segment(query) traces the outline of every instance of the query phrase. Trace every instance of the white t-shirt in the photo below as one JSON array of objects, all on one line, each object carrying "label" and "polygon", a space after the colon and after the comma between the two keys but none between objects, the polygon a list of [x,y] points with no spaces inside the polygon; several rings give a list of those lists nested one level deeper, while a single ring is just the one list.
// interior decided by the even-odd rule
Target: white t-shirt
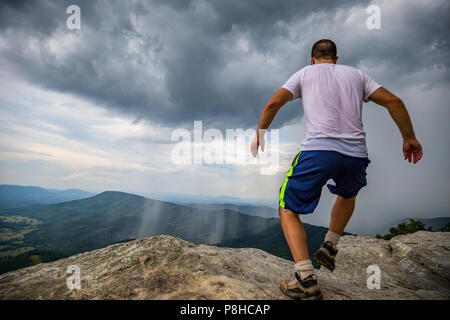
[{"label": "white t-shirt", "polygon": [[361,157],[367,157],[366,137],[362,122],[362,102],[369,102],[368,97],[381,86],[368,76],[358,69],[343,65],[328,63],[321,63],[304,67],[291,76],[282,87],[290,91],[295,99],[301,98],[306,122],[307,136],[301,145],[301,150],[333,150],[350,156]]}]

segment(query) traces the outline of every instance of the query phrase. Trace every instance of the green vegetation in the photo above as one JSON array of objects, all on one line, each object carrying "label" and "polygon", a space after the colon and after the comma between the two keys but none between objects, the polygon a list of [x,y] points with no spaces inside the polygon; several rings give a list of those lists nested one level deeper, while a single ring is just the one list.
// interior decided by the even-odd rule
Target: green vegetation
[{"label": "green vegetation", "polygon": [[54,251],[32,250],[13,257],[8,257],[0,259],[0,274],[34,265],[38,263],[45,262],[49,262],[57,260],[69,256],[69,255],[60,252]]},{"label": "green vegetation", "polygon": [[42,261],[41,257],[38,255],[30,255],[30,259],[33,265],[35,265],[41,263]]},{"label": "green vegetation", "polygon": [[418,220],[410,219],[410,223],[400,223],[397,227],[393,227],[389,229],[389,233],[383,236],[382,236],[378,234],[377,233],[376,238],[380,239],[389,240],[396,236],[401,235],[409,234],[418,231],[422,230],[427,231],[433,231],[431,227],[425,228],[425,224],[422,222]]},{"label": "green vegetation", "polygon": [[0,216],[0,242],[9,241],[16,239],[21,240],[27,234],[36,229],[40,222],[37,220],[32,218],[15,215],[9,216]]},{"label": "green vegetation", "polygon": [[14,258],[34,249],[36,249],[32,246],[27,245],[22,241],[26,235],[35,230],[40,223],[38,220],[32,218],[15,215],[9,216],[4,216],[0,216],[0,259],[9,258]]},{"label": "green vegetation", "polygon": [[450,222],[446,224],[441,230],[443,232],[450,232]]},{"label": "green vegetation", "polygon": [[21,247],[14,249],[13,249],[10,247],[9,247],[1,251],[0,252],[0,258],[7,257],[14,257],[24,253],[28,251],[30,251],[34,249],[33,247]]}]

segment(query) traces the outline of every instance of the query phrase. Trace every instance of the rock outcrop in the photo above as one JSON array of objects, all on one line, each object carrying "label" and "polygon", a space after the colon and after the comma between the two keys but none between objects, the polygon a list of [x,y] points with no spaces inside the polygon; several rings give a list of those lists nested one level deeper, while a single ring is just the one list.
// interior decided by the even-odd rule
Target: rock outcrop
[{"label": "rock outcrop", "polygon": [[[292,262],[272,255],[258,249],[247,248],[241,249],[222,248],[204,245],[198,245],[170,236],[164,235],[111,245],[102,249],[84,253],[50,263],[41,264],[0,275],[0,299],[286,299],[278,289],[279,281],[292,273]],[[323,268],[317,271],[325,299],[450,299],[450,233],[421,231],[413,234],[396,237],[389,241],[359,236],[343,236],[338,246],[337,267],[333,273]],[[366,269],[372,265],[378,266],[380,271],[380,289],[368,289],[367,280],[370,275]],[[68,289],[67,280],[74,276],[66,271],[72,264],[80,269],[80,289]]]},{"label": "rock outcrop", "polygon": [[[415,233],[395,237],[389,241],[374,238],[358,236],[344,236],[338,245],[338,252],[335,271],[331,273],[322,267],[317,274],[322,282],[327,299],[450,299],[450,232],[434,232],[420,231]],[[380,289],[369,290],[367,286],[367,280],[373,273],[372,268],[366,269],[370,266],[378,266],[380,271]]]}]

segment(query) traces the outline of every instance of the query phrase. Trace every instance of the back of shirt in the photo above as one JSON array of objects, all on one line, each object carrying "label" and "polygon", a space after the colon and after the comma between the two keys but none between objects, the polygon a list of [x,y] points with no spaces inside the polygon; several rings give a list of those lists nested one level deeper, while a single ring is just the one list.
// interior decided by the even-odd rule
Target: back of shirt
[{"label": "back of shirt", "polygon": [[381,86],[368,76],[359,70],[348,66],[329,63],[321,63],[305,67],[294,74],[289,79],[282,87],[290,91],[293,95],[294,99],[301,98],[306,122],[307,136],[301,145],[301,150],[334,150],[350,156],[367,157],[367,150],[362,121],[362,103],[369,101],[368,97]]}]

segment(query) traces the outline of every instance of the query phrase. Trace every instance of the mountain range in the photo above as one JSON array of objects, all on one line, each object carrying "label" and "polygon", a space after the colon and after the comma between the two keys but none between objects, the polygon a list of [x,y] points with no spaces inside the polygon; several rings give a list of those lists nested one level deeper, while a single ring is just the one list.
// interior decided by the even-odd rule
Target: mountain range
[{"label": "mountain range", "polygon": [[[79,189],[59,190],[31,187],[0,185],[0,198],[3,205],[0,209],[0,273],[42,262],[51,261],[79,253],[104,247],[110,244],[163,234],[175,236],[195,243],[237,248],[247,247],[258,248],[286,259],[292,259],[281,229],[276,209],[269,206],[244,203],[194,203],[180,204],[148,198],[134,194],[116,191],[107,191],[94,195]],[[304,223],[308,239],[308,248],[311,255],[320,245],[328,228]],[[426,219],[426,224],[441,225],[450,219],[444,217],[437,219]],[[67,201],[58,199],[77,196],[79,199]]]},{"label": "mountain range", "polygon": [[[289,250],[280,231],[278,218],[265,218],[247,214],[226,208],[217,211],[217,207],[185,205],[150,199],[133,194],[115,191],[106,191],[92,197],[53,204],[38,204],[15,208],[3,209],[0,216],[0,271],[4,272],[15,268],[29,265],[37,261],[46,262],[83,252],[100,248],[115,243],[162,234],[172,235],[196,243],[222,245],[233,241],[232,246],[239,246],[239,239],[243,239],[243,244],[265,249],[269,252],[277,253],[289,259]],[[315,234],[323,235],[327,232],[325,227],[307,226],[310,238]],[[321,243],[310,241],[311,250],[316,249]],[[249,238],[260,239],[251,244]]]}]

